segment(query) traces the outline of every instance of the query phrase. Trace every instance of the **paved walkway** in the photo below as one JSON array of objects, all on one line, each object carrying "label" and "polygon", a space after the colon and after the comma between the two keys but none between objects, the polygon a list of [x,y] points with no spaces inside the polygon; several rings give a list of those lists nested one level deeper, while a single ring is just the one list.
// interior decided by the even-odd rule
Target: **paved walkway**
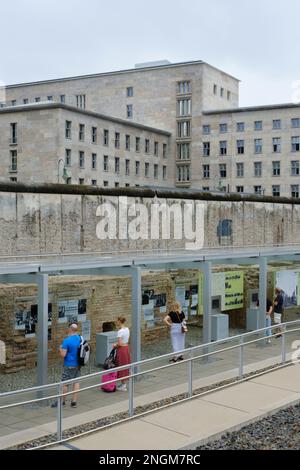
[{"label": "paved walkway", "polygon": [[82,450],[145,450],[168,450],[191,449],[197,445],[227,432],[240,429],[244,426],[300,401],[300,366],[291,365],[287,367],[261,376],[253,379],[184,403],[178,404],[161,411],[154,412],[147,416],[94,433],[86,437],[73,440],[68,444],[54,447],[58,450],[68,450],[72,448]]},{"label": "paved walkway", "polygon": [[[48,406],[25,405],[4,410],[0,412],[0,449],[19,444],[51,434],[56,432],[56,418],[57,410],[52,408]],[[128,411],[128,394],[120,392],[109,394],[102,393],[98,388],[82,392],[79,397],[79,407],[75,410],[71,409],[69,405],[63,409],[63,426],[64,430],[102,418],[108,417],[118,413]],[[188,370],[187,363],[173,365],[160,371],[150,372],[142,376],[142,380],[135,384],[135,394],[134,407],[144,405],[187,392],[188,388],[187,384]],[[211,362],[195,361],[193,368],[193,389],[207,386],[238,375],[239,351],[236,349],[225,352],[220,352]],[[280,339],[274,339],[271,345],[263,347],[253,344],[247,346],[244,351],[245,373],[254,371],[281,362],[281,343]],[[291,351],[291,342],[298,338],[297,333],[291,333],[286,337],[287,351]],[[148,365],[149,369],[166,364],[166,360],[158,358]],[[99,376],[95,379],[84,381],[81,387],[99,383]],[[36,398],[28,392],[19,397],[20,401]],[[215,349],[222,349],[223,345],[215,345]],[[54,395],[56,392],[54,388],[50,393]]]}]

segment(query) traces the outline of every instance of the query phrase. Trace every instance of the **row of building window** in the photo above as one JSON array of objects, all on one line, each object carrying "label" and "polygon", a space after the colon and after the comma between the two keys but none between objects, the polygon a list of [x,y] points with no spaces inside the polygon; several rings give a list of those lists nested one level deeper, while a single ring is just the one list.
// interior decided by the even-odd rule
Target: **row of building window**
[{"label": "row of building window", "polygon": [[[65,138],[69,140],[72,139],[72,121],[66,121],[65,128]],[[91,143],[96,144],[98,143],[98,127],[91,127]],[[79,141],[84,142],[85,138],[86,128],[84,124],[79,124],[79,131],[78,135]],[[102,144],[105,146],[109,146],[110,138],[109,134],[109,130],[104,129],[102,137]],[[121,135],[119,132],[115,132],[114,137],[114,148],[119,149],[121,145]],[[131,149],[132,143],[132,139],[130,135],[125,135],[125,149],[129,152]],[[134,143],[136,153],[141,151],[141,137],[135,137],[135,141]],[[145,153],[148,154],[150,153],[150,140],[145,138],[144,147]],[[155,141],[154,143],[153,152],[155,156],[159,156],[159,142]],[[167,158],[167,144],[163,142],[162,149],[162,154],[163,158]]]},{"label": "row of building window", "polygon": [[[274,130],[277,130],[282,128],[282,120],[280,119],[274,119],[272,122],[272,126]],[[237,122],[236,125],[236,131],[239,132],[243,132],[247,129],[246,128],[245,122]],[[254,129],[255,131],[259,131],[263,130],[263,121],[259,120],[261,121],[254,121]],[[219,132],[222,133],[227,133],[229,128],[228,124],[226,123],[223,123],[219,124]],[[292,118],[291,121],[291,127],[294,128],[300,128],[300,118]],[[208,125],[203,125],[203,134],[210,134],[212,129],[211,130],[211,125],[207,124]]]},{"label": "row of building window", "polygon": [[[291,161],[290,172],[290,176],[299,176],[300,173],[299,168],[299,160]],[[275,177],[281,176],[281,166],[280,161],[272,161],[272,176],[277,176]],[[254,170],[253,177],[262,177],[263,171],[263,167],[262,162],[254,162]],[[240,162],[236,164],[236,177],[241,178],[245,176],[244,167],[244,163]],[[227,178],[227,164],[219,164],[219,176],[222,178]],[[206,164],[202,166],[203,174],[203,178],[206,179],[210,178],[210,165]]]},{"label": "row of building window", "polygon": [[219,87],[219,91],[218,89],[218,85],[217,84],[213,84],[213,94],[217,96],[219,93],[219,95],[221,98],[225,98],[226,96],[227,100],[230,100],[231,98],[231,92],[229,90],[225,90],[224,87]]},{"label": "row of building window", "polygon": [[[281,137],[272,138],[272,151],[275,153],[281,153],[282,141]],[[291,139],[291,152],[300,152],[300,136],[292,136]],[[254,153],[259,154],[263,153],[263,139],[254,139]],[[236,150],[237,154],[245,154],[245,140],[236,140]],[[228,151],[228,141],[219,141],[219,155],[227,155]],[[211,142],[203,142],[203,156],[210,156],[211,152]]]}]

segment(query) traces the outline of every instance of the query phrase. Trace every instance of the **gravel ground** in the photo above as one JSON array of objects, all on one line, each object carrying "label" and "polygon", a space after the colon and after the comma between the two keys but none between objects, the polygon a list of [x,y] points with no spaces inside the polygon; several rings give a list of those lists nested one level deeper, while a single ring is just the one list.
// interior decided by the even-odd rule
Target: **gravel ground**
[{"label": "gravel ground", "polygon": [[218,440],[206,444],[197,448],[197,450],[300,450],[300,404],[280,411],[272,416],[245,427],[237,432],[228,433]]}]

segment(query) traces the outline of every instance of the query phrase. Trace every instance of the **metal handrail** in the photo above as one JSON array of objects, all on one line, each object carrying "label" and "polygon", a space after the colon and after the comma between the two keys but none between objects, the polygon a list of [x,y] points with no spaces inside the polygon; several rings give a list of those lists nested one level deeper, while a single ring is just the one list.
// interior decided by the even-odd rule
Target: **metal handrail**
[{"label": "metal handrail", "polygon": [[[186,354],[201,349],[208,348],[216,345],[234,341],[255,334],[263,333],[267,330],[272,330],[281,327],[285,327],[288,325],[292,325],[300,323],[300,320],[294,320],[292,321],[273,325],[256,330],[232,336],[219,340],[215,341],[212,343],[206,343],[179,351],[177,353]],[[0,394],[0,399],[3,398],[24,393],[43,391],[50,388],[54,388],[61,384],[61,382],[54,383],[6,392]],[[78,383],[82,381],[100,377],[106,373],[106,371],[99,371],[66,381],[63,381],[64,385],[71,385],[74,383]],[[158,360],[167,359],[174,356],[174,353],[167,353],[167,354],[131,363],[130,365],[135,368]],[[239,344],[228,348],[206,353],[197,357],[198,359],[207,355],[211,355],[228,350],[239,348],[241,345]],[[247,342],[242,342],[242,347],[264,339],[266,338],[264,337]],[[113,369],[117,372],[128,368],[128,364],[126,366],[120,366]],[[160,367],[171,367],[178,364],[170,364]],[[289,329],[286,333],[298,331],[298,329],[291,330]],[[151,372],[160,369],[158,368],[153,368]],[[141,372],[140,375],[147,373],[148,371]],[[181,361],[182,364],[185,361]],[[277,335],[272,335],[273,337]]]},{"label": "metal handrail", "polygon": [[[116,371],[130,369],[130,374],[117,380],[129,379],[129,398],[128,413],[130,418],[135,417],[134,402],[134,380],[138,377],[151,373],[178,366],[180,364],[188,364],[188,390],[187,397],[179,400],[180,402],[193,398],[193,378],[192,369],[194,361],[201,359],[206,359],[215,355],[237,349],[240,349],[240,363],[239,372],[240,380],[247,380],[243,378],[243,355],[241,352],[245,346],[257,343],[278,335],[278,332],[267,337],[263,336],[250,341],[244,341],[245,337],[250,335],[262,333],[268,330],[280,328],[282,337],[281,346],[281,363],[286,364],[286,348],[285,335],[291,333],[300,331],[300,327],[287,330],[287,326],[299,324],[300,320],[273,325],[257,330],[217,341],[214,343],[208,343],[179,351],[176,353],[189,353],[188,358],[176,363],[167,364],[142,371],[135,371],[135,368],[144,364],[160,359],[164,359],[173,356],[173,352],[168,354],[122,366],[114,369]],[[0,410],[56,399],[58,401],[57,414],[57,434],[58,442],[63,442],[62,427],[62,398],[71,395],[73,391],[62,393],[62,385],[68,385],[74,383],[78,383],[83,380],[102,376],[107,371],[101,371],[92,374],[56,384],[49,384],[45,386],[11,392],[0,394],[0,398],[2,398],[32,391],[41,391],[51,387],[58,387],[58,393],[48,396],[11,404],[0,406]],[[208,349],[217,344],[221,344],[233,341],[239,339],[238,344],[212,351]],[[99,387],[99,383],[79,389],[76,393],[82,393]],[[201,354],[194,355],[195,350],[199,349],[206,348],[208,351]],[[107,384],[116,382],[116,380],[106,381]],[[122,422],[128,419],[127,417],[116,422]],[[144,413],[142,411],[138,416]],[[218,389],[217,386],[214,390]],[[236,382],[232,382],[230,385]]]}]

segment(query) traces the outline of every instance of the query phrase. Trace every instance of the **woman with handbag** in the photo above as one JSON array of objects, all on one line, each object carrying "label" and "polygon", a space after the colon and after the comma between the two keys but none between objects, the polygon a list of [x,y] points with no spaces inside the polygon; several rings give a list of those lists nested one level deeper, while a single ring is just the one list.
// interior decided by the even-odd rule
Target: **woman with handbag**
[{"label": "woman with handbag", "polygon": [[[163,320],[170,329],[170,332],[173,351],[174,353],[179,352],[185,349],[185,338],[187,330],[185,319],[185,314],[182,312],[180,302],[173,302],[170,306],[170,310],[168,314]],[[183,355],[175,355],[169,362],[175,362],[183,360]]]}]

